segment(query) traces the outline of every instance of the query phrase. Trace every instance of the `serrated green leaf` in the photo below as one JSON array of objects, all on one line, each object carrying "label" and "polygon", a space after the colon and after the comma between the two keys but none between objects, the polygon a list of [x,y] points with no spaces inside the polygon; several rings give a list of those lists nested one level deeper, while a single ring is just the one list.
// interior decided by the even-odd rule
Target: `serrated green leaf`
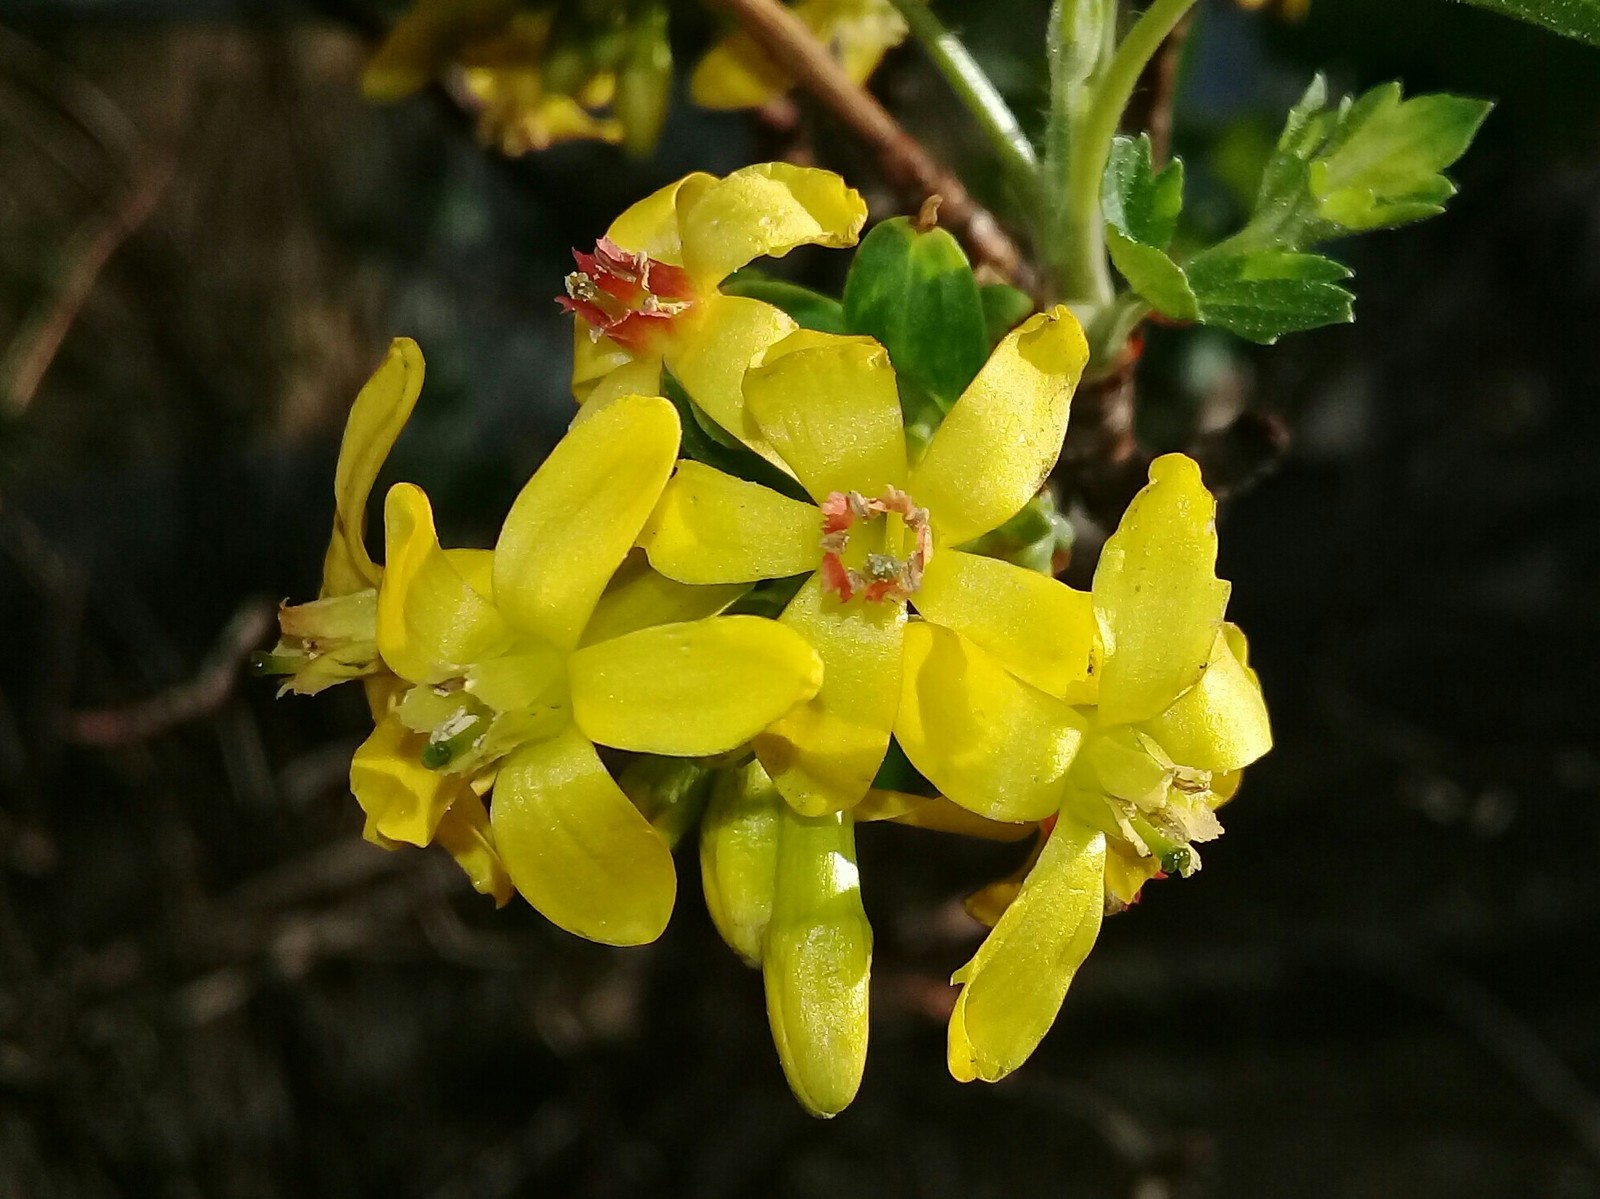
[{"label": "serrated green leaf", "polygon": [[1464,0],[1479,7],[1542,26],[1564,36],[1600,46],[1600,0]]},{"label": "serrated green leaf", "polygon": [[1184,271],[1161,249],[1129,239],[1112,227],[1106,229],[1107,247],[1114,264],[1135,292],[1163,314],[1178,320],[1194,320],[1197,314],[1195,296]]},{"label": "serrated green leaf", "polygon": [[1196,299],[1199,320],[1261,344],[1273,344],[1281,335],[1353,320],[1353,294],[1338,284],[1352,273],[1341,264],[1320,255],[1271,250],[1229,255],[1203,255],[1190,264],[1188,275]]},{"label": "serrated green leaf", "polygon": [[980,286],[979,293],[991,349],[1009,332],[1035,310],[1032,298],[1024,291],[1003,283],[993,283]]},{"label": "serrated green leaf", "polygon": [[722,293],[761,300],[783,311],[804,328],[832,334],[846,333],[843,305],[839,300],[800,285],[770,277],[759,271],[746,267],[721,285]]},{"label": "serrated green leaf", "polygon": [[1488,103],[1445,94],[1429,94],[1402,101],[1399,84],[1388,84],[1369,91],[1349,109],[1318,156],[1309,165],[1307,184],[1320,216],[1354,232],[1387,227],[1441,212],[1444,200],[1455,193],[1454,185],[1440,173],[1462,156],[1490,108]]},{"label": "serrated green leaf", "polygon": [[1164,251],[1171,243],[1183,202],[1183,169],[1181,160],[1175,158],[1159,172],[1154,170],[1151,143],[1147,133],[1136,138],[1114,137],[1102,182],[1102,209],[1106,223],[1129,240]]},{"label": "serrated green leaf", "polygon": [[1442,173],[1462,156],[1491,107],[1487,102],[1437,93],[1403,100],[1399,84],[1385,84],[1330,106],[1325,80],[1319,74],[1291,113],[1265,169],[1253,216],[1243,232],[1228,241],[1233,249],[1302,249],[1337,236],[1395,226],[1437,214],[1456,188]]},{"label": "serrated green leaf", "polygon": [[989,340],[983,304],[969,262],[955,239],[945,229],[917,230],[908,218],[896,218],[878,224],[859,245],[844,290],[844,319],[849,332],[871,335],[884,345],[898,375],[922,388],[945,412],[954,404],[988,358]]}]

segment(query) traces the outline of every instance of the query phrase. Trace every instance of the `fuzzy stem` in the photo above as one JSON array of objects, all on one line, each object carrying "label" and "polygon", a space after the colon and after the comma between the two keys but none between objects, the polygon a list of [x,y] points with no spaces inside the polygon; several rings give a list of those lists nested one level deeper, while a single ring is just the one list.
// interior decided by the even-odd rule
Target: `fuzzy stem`
[{"label": "fuzzy stem", "polygon": [[1099,192],[1109,152],[1124,112],[1147,64],[1197,0],[1156,0],[1141,15],[1116,50],[1103,74],[1093,85],[1092,93],[1072,133],[1065,196],[1065,233],[1057,279],[1067,297],[1099,308],[1113,300],[1113,290],[1106,261]]},{"label": "fuzzy stem", "polygon": [[944,26],[924,0],[890,0],[908,23],[911,33],[958,98],[976,120],[1010,178],[1024,206],[1031,210],[1037,205],[1039,180],[1037,159],[1033,145],[1009,106],[957,35]]}]

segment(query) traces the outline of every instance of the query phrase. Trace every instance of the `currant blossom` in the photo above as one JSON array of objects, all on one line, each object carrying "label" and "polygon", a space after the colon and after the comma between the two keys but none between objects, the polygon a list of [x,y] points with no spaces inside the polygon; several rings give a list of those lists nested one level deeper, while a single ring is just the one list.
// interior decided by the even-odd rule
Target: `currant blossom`
[{"label": "currant blossom", "polygon": [[[883,349],[871,340],[800,331],[774,346],[747,376],[738,421],[793,474],[816,503],[806,503],[691,461],[682,463],[640,538],[656,570],[685,583],[712,584],[810,574],[780,618],[814,645],[827,667],[819,694],[755,739],[755,753],[795,811],[814,817],[852,808],[869,792],[893,734],[917,769],[952,801],[984,817],[1010,821],[1038,820],[1054,811],[1084,723],[1069,705],[1092,671],[1093,615],[1085,597],[1041,574],[962,551],[958,546],[1002,524],[1034,496],[1060,451],[1073,391],[1088,355],[1081,329],[1066,308],[1032,317],[1006,337],[943,421],[919,463],[909,464],[894,372]],[[907,625],[908,603],[923,619]]]},{"label": "currant blossom", "polygon": [[1020,883],[1001,884],[1012,897],[976,954],[951,980],[963,985],[949,1024],[948,1065],[956,1079],[995,1081],[1023,1064],[1053,1023],[1073,978],[1095,943],[1104,912],[1136,899],[1140,885],[1165,868],[1189,873],[1199,865],[1193,844],[1222,832],[1213,810],[1235,793],[1241,769],[1271,749],[1271,733],[1258,679],[1247,663],[1243,636],[1223,619],[1230,585],[1216,578],[1215,505],[1193,460],[1170,454],[1151,464],[1149,484],[1138,494],[1102,552],[1092,591],[1099,663],[1083,742],[1062,788],[1060,812],[1047,825],[1043,846]]},{"label": "currant blossom", "polygon": [[377,641],[384,660],[405,685],[355,758],[351,784],[383,836],[425,844],[464,790],[492,790],[489,829],[515,888],[551,921],[576,934],[612,944],[639,944],[658,937],[674,905],[675,881],[670,848],[605,770],[594,743],[646,753],[699,757],[733,751],[818,689],[822,663],[800,635],[772,621],[750,616],[713,616],[738,590],[674,588],[670,603],[661,603],[663,583],[635,573],[608,590],[670,473],[678,449],[679,421],[673,405],[659,397],[627,396],[612,399],[575,425],[517,496],[493,550],[453,554],[440,548],[426,494],[409,483],[392,487],[385,506],[387,564],[379,590]]},{"label": "currant blossom", "polygon": [[[908,32],[906,23],[889,0],[801,0],[791,8],[821,44],[829,48],[853,82],[864,84],[889,50],[903,41]],[[736,109],[761,107],[792,87],[795,80],[773,61],[746,32],[736,31],[723,38],[703,57],[690,78],[690,96],[696,104],[711,109]]]},{"label": "currant blossom", "polygon": [[[851,246],[865,223],[867,209],[860,195],[831,172],[776,163],[746,167],[720,179],[698,172],[657,191],[620,215],[591,253],[574,252],[579,269],[568,276],[563,306],[576,315],[573,393],[581,403],[627,393],[660,394],[662,369],[669,370],[698,405],[730,434],[750,440],[754,432],[743,420],[742,380],[751,361],[798,327],[785,313],[764,301],[722,294],[718,286],[732,272],[761,256],[782,257],[800,245]],[[757,436],[751,444],[765,451]]]}]

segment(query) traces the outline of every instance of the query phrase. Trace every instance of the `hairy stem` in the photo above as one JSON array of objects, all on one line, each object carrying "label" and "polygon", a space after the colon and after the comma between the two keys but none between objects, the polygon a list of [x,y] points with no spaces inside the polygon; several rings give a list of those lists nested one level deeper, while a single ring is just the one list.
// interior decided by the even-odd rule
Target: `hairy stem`
[{"label": "hairy stem", "polygon": [[1099,308],[1112,300],[1113,290],[1106,262],[1099,193],[1112,139],[1117,133],[1122,116],[1146,66],[1197,0],[1156,0],[1143,13],[1116,50],[1105,70],[1093,84],[1091,95],[1072,131],[1065,191],[1065,228],[1057,280],[1067,297]]},{"label": "hairy stem", "polygon": [[958,98],[976,120],[999,159],[1022,204],[1033,214],[1038,201],[1038,165],[1034,147],[1009,106],[957,35],[945,27],[924,0],[890,0],[905,19],[913,35]]}]

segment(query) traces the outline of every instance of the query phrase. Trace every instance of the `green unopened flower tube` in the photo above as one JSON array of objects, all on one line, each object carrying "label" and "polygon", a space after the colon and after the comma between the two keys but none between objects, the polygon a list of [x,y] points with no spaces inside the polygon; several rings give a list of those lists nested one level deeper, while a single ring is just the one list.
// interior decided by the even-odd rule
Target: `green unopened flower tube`
[{"label": "green unopened flower tube", "polygon": [[798,816],[788,804],[779,805],[780,823],[774,903],[762,960],[770,1025],[783,1068],[796,1097],[814,1115],[831,1118],[854,1099],[863,1073],[868,1041],[868,996],[872,935],[861,901],[852,819],[847,812],[814,818]]},{"label": "green unopened flower tube", "polygon": [[709,914],[725,942],[750,966],[760,966],[763,943],[772,913],[777,868],[780,810],[785,804],[760,763],[752,760],[744,766],[725,769],[716,775],[701,827],[700,850],[703,886]]}]

